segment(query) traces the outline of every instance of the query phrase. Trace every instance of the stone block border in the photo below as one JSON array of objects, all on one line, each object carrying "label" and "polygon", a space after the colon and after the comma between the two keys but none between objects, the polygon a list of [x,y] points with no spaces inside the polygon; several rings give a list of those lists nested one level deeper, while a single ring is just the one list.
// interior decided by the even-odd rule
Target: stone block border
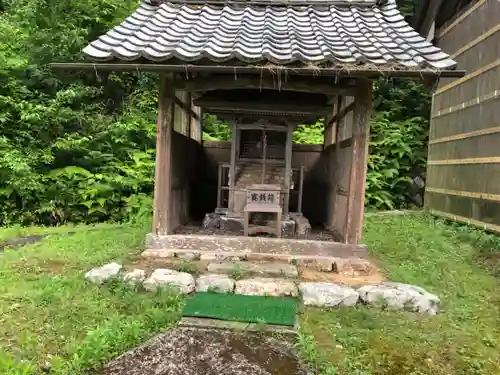
[{"label": "stone block border", "polygon": [[262,277],[248,278],[236,281],[225,274],[204,274],[195,279],[191,274],[163,268],[155,269],[148,278],[144,270],[136,269],[127,273],[121,273],[122,266],[116,263],[111,263],[93,269],[85,274],[85,279],[96,284],[101,284],[108,280],[117,278],[129,283],[142,286],[149,291],[168,286],[182,294],[189,294],[197,291],[227,293],[233,293],[245,295],[260,295],[290,297],[300,297],[304,306],[331,307],[366,305],[377,306],[389,310],[402,310],[431,315],[437,315],[440,310],[440,298],[417,286],[393,282],[385,282],[374,285],[366,285],[356,288],[340,284],[319,282],[302,282],[281,278],[270,278]]}]

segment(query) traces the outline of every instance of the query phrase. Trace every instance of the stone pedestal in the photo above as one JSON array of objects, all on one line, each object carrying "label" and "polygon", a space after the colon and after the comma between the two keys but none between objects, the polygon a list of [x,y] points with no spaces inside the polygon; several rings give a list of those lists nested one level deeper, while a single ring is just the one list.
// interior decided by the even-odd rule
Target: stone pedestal
[{"label": "stone pedestal", "polygon": [[243,234],[244,226],[244,219],[241,217],[232,217],[227,215],[224,215],[220,216],[220,229],[226,232],[235,232],[233,233]]},{"label": "stone pedestal", "polygon": [[304,239],[308,238],[309,235],[311,231],[311,226],[309,220],[305,217],[301,215],[294,217],[294,219],[296,227],[296,234],[297,238],[301,238]]},{"label": "stone pedestal", "polygon": [[[232,215],[224,213],[219,213],[208,213],[206,214],[202,224],[203,229],[220,229],[225,232],[239,234],[237,235],[242,235],[244,230],[244,218],[237,215]],[[291,213],[289,218],[286,218],[281,221],[281,233],[283,237],[295,237],[304,239],[308,238],[311,231],[311,226],[307,218],[300,214]],[[272,226],[274,223],[267,223]]]},{"label": "stone pedestal", "polygon": [[217,229],[220,227],[220,223],[221,215],[220,215],[216,213],[207,213],[202,223],[202,228],[205,229]]}]

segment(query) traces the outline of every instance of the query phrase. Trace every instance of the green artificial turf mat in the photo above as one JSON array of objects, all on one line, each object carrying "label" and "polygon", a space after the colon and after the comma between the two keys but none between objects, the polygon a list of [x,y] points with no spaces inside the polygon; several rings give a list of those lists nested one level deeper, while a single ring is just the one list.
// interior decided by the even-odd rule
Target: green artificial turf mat
[{"label": "green artificial turf mat", "polygon": [[189,317],[208,318],[251,323],[261,323],[288,326],[294,326],[296,317],[297,303],[296,299],[278,297],[256,296],[247,296],[243,295],[199,292],[188,298],[182,316]]}]

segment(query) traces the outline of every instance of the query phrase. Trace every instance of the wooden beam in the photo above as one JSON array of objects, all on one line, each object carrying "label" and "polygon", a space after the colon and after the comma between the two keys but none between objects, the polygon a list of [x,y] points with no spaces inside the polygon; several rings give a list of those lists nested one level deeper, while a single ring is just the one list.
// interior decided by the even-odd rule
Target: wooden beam
[{"label": "wooden beam", "polygon": [[179,98],[175,95],[174,94],[173,99],[175,104],[182,108],[182,109],[184,113],[189,113],[192,118],[199,119],[199,117],[197,113],[193,111],[191,107],[185,103]]},{"label": "wooden beam", "polygon": [[331,122],[331,121],[336,114],[338,114],[339,109],[338,104],[338,100],[337,98],[335,102],[332,106],[332,108],[331,112],[326,115],[324,123],[325,123],[324,138],[323,147],[324,145],[324,149],[335,142],[336,128],[336,123]]},{"label": "wooden beam", "polygon": [[347,138],[339,142],[339,146],[341,149],[352,146],[353,138]]},{"label": "wooden beam", "polygon": [[486,102],[500,98],[500,90],[498,89],[489,93],[461,103],[457,105],[439,110],[431,114],[431,119],[432,119],[444,116],[476,106],[482,104]]},{"label": "wooden beam", "polygon": [[358,82],[358,90],[356,94],[353,123],[353,137],[351,166],[348,203],[347,214],[346,243],[353,244],[359,244],[361,239],[364,214],[364,208],[367,164],[369,132],[369,126],[372,108],[372,81],[366,80]]},{"label": "wooden beam", "polygon": [[498,24],[479,36],[479,37],[474,40],[461,48],[450,56],[451,59],[456,59],[456,58],[470,49],[474,47],[486,39],[490,37],[499,31],[500,31],[500,23],[498,23]]},{"label": "wooden beam", "polygon": [[495,224],[485,222],[478,220],[465,217],[457,215],[436,210],[430,209],[429,212],[430,214],[448,219],[453,221],[457,221],[483,229],[498,232],[500,232],[500,226]]},{"label": "wooden beam", "polygon": [[483,74],[500,66],[500,59],[495,61],[482,67],[475,71],[463,76],[459,79],[455,80],[448,84],[440,88],[435,92],[433,96],[439,95],[457,86],[466,82]]},{"label": "wooden beam", "polygon": [[355,105],[355,101],[351,103],[339,110],[336,115],[332,117],[332,118],[328,124],[325,125],[328,127],[332,125],[332,124],[337,122],[341,120],[350,112],[354,109]]},{"label": "wooden beam", "polygon": [[171,194],[172,182],[171,173],[172,158],[173,106],[173,102],[172,98],[176,95],[172,85],[172,81],[169,76],[163,75],[160,78],[160,93],[157,123],[156,150],[155,176],[154,193],[153,220],[152,231],[154,235],[163,235],[170,234]]},{"label": "wooden beam", "polygon": [[238,123],[238,129],[241,130],[255,130],[256,128],[280,132],[288,132],[288,127],[277,125],[275,125],[271,123],[266,123],[260,124],[257,128],[255,123],[253,124],[242,124]]},{"label": "wooden beam", "polygon": [[450,195],[464,197],[476,199],[493,201],[500,202],[500,194],[494,194],[474,192],[462,191],[447,189],[436,188],[430,187],[425,187],[426,192],[434,193],[446,195]]},{"label": "wooden beam", "polygon": [[203,108],[218,110],[233,111],[237,110],[244,111],[269,111],[284,112],[292,114],[296,113],[299,114],[303,113],[306,114],[323,114],[328,110],[328,106],[318,105],[285,104],[265,103],[237,102],[223,101],[225,102],[200,98],[200,99],[195,100],[195,105],[199,106]]},{"label": "wooden beam", "polygon": [[450,24],[443,28],[438,30],[436,33],[436,38],[440,40],[443,36],[449,32],[477,9],[483,5],[488,1],[486,0],[480,0],[472,6],[463,13]]},{"label": "wooden beam", "polygon": [[318,93],[328,95],[336,95],[340,93],[344,95],[354,92],[354,85],[326,83],[324,79],[312,78],[314,79],[306,79],[299,77],[292,78],[285,75],[283,77],[279,76],[246,75],[236,76],[232,74],[225,75],[212,75],[183,80],[176,83],[176,88],[180,90],[184,90],[192,92],[203,92],[215,90],[249,89],[266,90],[291,91],[309,93]]},{"label": "wooden beam", "polygon": [[481,158],[473,158],[453,159],[433,160],[429,160],[427,163],[428,166],[432,166],[455,165],[479,164],[496,164],[500,163],[500,157],[483,157]]},{"label": "wooden beam", "polygon": [[[250,73],[255,74],[262,74],[272,70],[272,67],[268,69],[264,67],[256,65],[212,65],[168,64],[121,62],[116,63],[94,62],[88,63],[53,63],[49,64],[53,70],[59,70],[124,71],[135,72],[139,71],[152,72],[178,72],[182,73],[191,72],[223,73],[240,74]],[[382,77],[421,78],[426,75],[436,75],[442,78],[462,77],[467,73],[463,70],[443,70],[441,71],[433,69],[413,70],[397,70],[392,67],[366,68],[360,65],[360,69],[346,69],[346,65],[340,65],[333,67],[320,67],[316,66],[308,67],[286,67],[282,65],[276,65],[276,69],[279,69],[283,76],[288,75],[303,75],[319,77],[360,77],[373,78]]]},{"label": "wooden beam", "polygon": [[430,140],[429,143],[431,145],[441,143],[448,142],[476,137],[485,135],[494,134],[500,133],[500,126],[495,126],[497,127],[488,128],[469,132],[452,135],[453,136],[442,137]]}]

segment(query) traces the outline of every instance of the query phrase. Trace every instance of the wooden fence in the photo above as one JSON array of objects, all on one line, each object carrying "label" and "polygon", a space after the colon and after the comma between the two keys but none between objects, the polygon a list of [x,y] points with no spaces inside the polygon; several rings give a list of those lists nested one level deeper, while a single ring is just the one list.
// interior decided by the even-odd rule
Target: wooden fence
[{"label": "wooden fence", "polygon": [[458,62],[459,68],[468,71],[465,77],[458,79],[442,79],[433,97],[431,120],[427,182],[425,201],[430,212],[436,215],[500,232],[500,2],[496,0],[480,0],[473,3],[436,32],[438,46],[448,53]]}]

